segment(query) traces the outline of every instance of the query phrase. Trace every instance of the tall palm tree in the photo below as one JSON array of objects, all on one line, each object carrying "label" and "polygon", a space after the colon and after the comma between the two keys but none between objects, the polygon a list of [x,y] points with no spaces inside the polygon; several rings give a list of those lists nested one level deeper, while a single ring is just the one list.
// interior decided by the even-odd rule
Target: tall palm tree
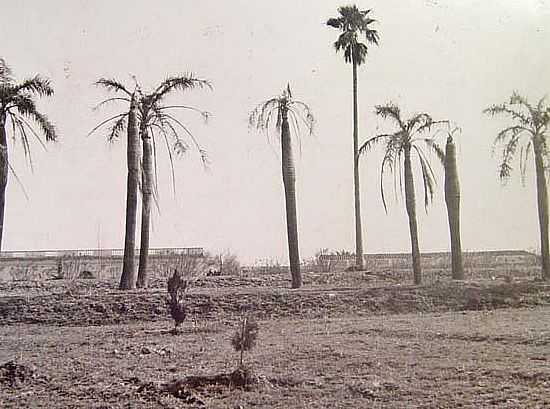
[{"label": "tall palm tree", "polygon": [[[139,99],[139,113],[140,121],[139,130],[143,148],[142,173],[142,209],[140,255],[137,282],[137,288],[147,287],[148,277],[147,264],[148,260],[151,208],[153,195],[156,191],[156,151],[155,136],[161,137],[167,145],[172,171],[172,183],[175,191],[175,177],[173,169],[173,154],[182,154],[194,145],[200,154],[203,164],[207,163],[206,153],[200,146],[196,138],[187,126],[171,113],[174,110],[189,110],[199,112],[206,121],[209,113],[187,105],[168,105],[164,102],[171,94],[199,88],[213,89],[209,81],[197,78],[190,74],[172,76],[162,81],[158,87],[148,94],[138,87]],[[185,137],[179,137],[181,132]]]},{"label": "tall palm tree", "polygon": [[[339,17],[331,18],[327,21],[327,25],[339,29],[341,33],[334,45],[337,52],[343,51],[345,63],[352,63],[353,97],[353,155],[355,227],[356,255],[356,267],[363,270],[363,243],[361,217],[360,194],[359,166],[358,145],[358,115],[357,92],[357,67],[365,62],[368,50],[367,44],[378,44],[379,36],[377,31],[369,27],[375,20],[367,17],[371,10],[360,10],[354,5],[350,6],[343,6],[338,8]],[[361,42],[359,36],[364,35],[366,44]]]},{"label": "tall palm tree", "polygon": [[30,140],[33,136],[44,148],[45,146],[40,134],[44,136],[46,142],[57,140],[56,129],[46,116],[38,111],[35,101],[36,97],[52,96],[54,92],[49,80],[38,75],[18,83],[13,79],[11,70],[4,60],[0,58],[0,251],[2,244],[5,208],[6,190],[9,171],[18,179],[9,161],[8,146],[8,129],[11,129],[13,140],[19,137],[26,158],[31,169],[33,165],[30,144]]},{"label": "tall palm tree", "polygon": [[283,184],[285,191],[285,199],[287,226],[287,232],[292,288],[299,288],[303,284],[300,270],[300,263],[297,220],[295,184],[295,170],[292,150],[291,125],[296,136],[300,131],[300,124],[304,124],[311,135],[313,131],[314,118],[309,107],[303,102],[293,99],[289,84],[281,95],[270,99],[257,106],[250,115],[249,120],[250,125],[267,134],[274,120],[276,131],[280,133]]},{"label": "tall palm tree", "polygon": [[456,148],[453,137],[458,128],[448,132],[447,137],[444,160],[445,178],[445,200],[447,208],[450,234],[451,252],[452,278],[456,280],[463,280],[464,276],[460,228],[460,188],[456,156]]},{"label": "tall palm tree", "polygon": [[120,290],[134,289],[136,285],[135,250],[135,244],[139,174],[140,148],[138,129],[138,103],[134,93],[117,80],[102,78],[95,84],[120,95],[109,98],[101,102],[96,108],[115,101],[122,101],[129,106],[128,110],[107,119],[93,129],[90,134],[105,125],[113,123],[108,132],[108,141],[113,142],[122,136],[127,127],[127,165],[128,171],[127,178],[125,236],[123,267],[119,285]]},{"label": "tall palm tree", "polygon": [[545,98],[540,99],[536,105],[530,104],[526,98],[514,92],[507,103],[491,106],[482,112],[491,116],[503,114],[511,118],[514,124],[503,129],[497,135],[494,142],[494,147],[502,146],[502,157],[499,169],[499,177],[504,182],[510,177],[513,169],[512,164],[519,147],[519,164],[523,180],[525,181],[526,164],[532,151],[534,156],[536,180],[539,225],[542,267],[542,279],[550,280],[549,226],[548,205],[548,195],[546,175],[545,170],[547,169],[549,156],[547,142],[550,119],[550,107],[546,102]]},{"label": "tall palm tree", "polygon": [[[198,79],[191,75],[171,76],[161,83],[156,89],[149,93],[144,92],[135,78],[135,91],[131,91],[118,80],[101,78],[96,84],[114,92],[119,96],[101,101],[98,107],[114,101],[122,101],[131,105],[129,111],[120,113],[105,120],[95,127],[90,134],[106,124],[112,123],[107,140],[114,141],[128,128],[128,184],[127,195],[125,253],[120,285],[121,289],[131,288],[135,285],[140,288],[147,286],[147,263],[149,247],[149,234],[152,199],[157,190],[156,169],[156,151],[155,136],[160,137],[166,145],[172,171],[172,183],[175,192],[175,175],[173,165],[174,155],[184,154],[193,144],[197,149],[203,161],[207,161],[206,153],[200,146],[188,127],[171,114],[172,110],[180,109],[198,112],[207,120],[208,113],[187,105],[167,105],[163,104],[166,97],[174,92],[197,88],[211,88],[209,81]],[[136,281],[135,276],[135,238],[137,203],[137,191],[139,183],[140,156],[141,158],[141,181],[142,203],[141,236],[139,266]],[[143,146],[141,155],[139,143],[140,137]],[[188,137],[180,137],[181,131]]]},{"label": "tall palm tree", "polygon": [[385,143],[385,150],[380,173],[380,188],[384,209],[387,211],[384,189],[384,175],[388,172],[394,175],[394,188],[397,189],[397,180],[399,180],[399,187],[401,191],[404,178],[405,201],[409,222],[412,253],[414,280],[415,284],[420,284],[422,280],[416,210],[416,203],[412,161],[414,154],[420,165],[424,194],[424,202],[426,210],[433,197],[436,183],[435,175],[425,151],[435,153],[439,161],[443,162],[444,154],[442,150],[436,143],[433,136],[427,135],[434,126],[447,122],[443,121],[434,121],[431,116],[426,113],[417,114],[407,120],[402,119],[399,107],[391,103],[375,107],[375,113],[384,119],[392,120],[396,128],[393,133],[381,134],[371,138],[364,143],[359,150],[360,154],[364,154],[376,145]]}]

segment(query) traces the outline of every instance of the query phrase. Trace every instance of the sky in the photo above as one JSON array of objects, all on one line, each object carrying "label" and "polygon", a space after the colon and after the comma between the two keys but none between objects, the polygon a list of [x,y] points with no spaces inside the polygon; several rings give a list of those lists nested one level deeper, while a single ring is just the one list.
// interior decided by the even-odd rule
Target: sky
[{"label": "sky", "polygon": [[[247,264],[268,258],[286,263],[287,252],[284,199],[278,141],[248,127],[248,115],[257,104],[279,94],[289,82],[295,98],[309,105],[316,118],[314,135],[303,134],[296,150],[298,216],[301,257],[306,260],[321,248],[354,250],[352,143],[352,69],[332,47],[339,33],[325,24],[345,2],[321,0],[248,0],[216,1],[164,0],[153,3],[145,1],[23,0],[2,4],[1,53],[19,80],[38,73],[51,79],[56,95],[39,101],[39,107],[56,125],[60,139],[45,150],[33,143],[34,171],[27,167],[20,142],[10,146],[11,161],[29,197],[12,177],[8,184],[3,250],[102,248],[123,248],[124,236],[126,169],[125,139],[107,143],[105,130],[86,136],[95,125],[126,107],[117,104],[94,112],[93,106],[110,95],[92,84],[102,77],[116,78],[131,87],[133,74],[145,88],[152,88],[170,74],[192,73],[213,83],[213,91],[195,90],[174,96],[169,102],[192,105],[213,113],[207,124],[191,112],[178,112],[177,117],[188,125],[209,155],[211,164],[206,171],[192,151],[175,161],[176,193],[172,191],[167,151],[159,148],[159,209],[154,211],[151,247],[177,247],[200,246],[214,252],[230,250]],[[534,102],[550,91],[550,0],[402,0],[358,1],[358,8],[371,9],[380,38],[380,47],[370,47],[366,63],[358,69],[359,141],[393,129],[374,114],[374,105],[396,102],[405,115],[428,111],[435,119],[450,119],[463,129],[457,139],[462,195],[462,237],[464,250],[538,249],[538,231],[533,166],[530,162],[525,187],[517,173],[504,187],[497,177],[498,154],[492,157],[492,142],[498,131],[510,123],[504,118],[490,119],[481,113],[489,105],[506,101],[515,89]],[[362,158],[360,168],[365,253],[410,251],[408,224],[403,201],[392,194],[386,215],[379,194],[380,149]],[[421,251],[445,251],[450,247],[441,168],[438,191],[427,214],[419,202],[418,213]]]}]

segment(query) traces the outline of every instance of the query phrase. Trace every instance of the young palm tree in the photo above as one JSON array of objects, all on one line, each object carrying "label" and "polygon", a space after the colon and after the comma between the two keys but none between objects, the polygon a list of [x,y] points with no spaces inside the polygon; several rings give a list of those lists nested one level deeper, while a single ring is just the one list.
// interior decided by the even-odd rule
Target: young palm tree
[{"label": "young palm tree", "polygon": [[425,113],[417,114],[407,120],[402,119],[399,107],[390,103],[385,105],[375,107],[375,113],[385,119],[390,119],[396,126],[396,130],[392,133],[378,135],[366,141],[359,150],[360,154],[364,154],[377,144],[385,143],[385,151],[381,166],[380,179],[380,188],[384,209],[387,211],[384,189],[384,176],[386,172],[394,175],[394,182],[396,186],[398,177],[400,189],[404,180],[406,210],[408,214],[412,253],[414,280],[415,284],[420,284],[422,280],[418,233],[417,224],[415,191],[412,164],[413,154],[417,159],[420,166],[424,192],[424,202],[426,209],[433,198],[434,190],[436,183],[434,172],[426,154],[425,150],[434,152],[439,160],[443,161],[444,155],[443,151],[435,142],[433,136],[426,135],[434,126],[444,123],[444,121],[434,121],[431,116]]},{"label": "young palm tree", "polygon": [[[355,218],[356,260],[356,267],[363,270],[363,243],[361,217],[360,194],[359,166],[358,145],[358,115],[357,92],[357,67],[365,62],[368,50],[367,44],[378,44],[379,36],[377,31],[369,27],[375,20],[367,17],[371,10],[360,10],[354,5],[352,6],[343,6],[338,8],[339,16],[336,18],[331,18],[327,21],[327,25],[339,29],[341,33],[334,45],[337,52],[343,51],[345,63],[352,63],[353,97],[353,154],[354,162],[353,166],[354,174],[354,196]],[[364,34],[367,45],[362,43],[359,37]]]},{"label": "young palm tree", "polygon": [[547,140],[550,121],[550,106],[546,104],[545,98],[540,99],[536,105],[530,104],[527,99],[514,92],[508,102],[498,105],[494,105],[484,110],[485,114],[492,116],[503,114],[508,116],[513,120],[514,124],[500,131],[497,135],[494,142],[495,148],[502,145],[502,158],[500,163],[499,176],[502,181],[506,181],[510,176],[513,169],[512,163],[519,147],[520,151],[519,163],[522,176],[525,180],[526,164],[532,151],[534,156],[536,180],[542,267],[542,276],[544,280],[550,280],[549,226],[548,209],[548,196],[546,175],[545,171],[548,165],[548,151]]},{"label": "young palm tree", "polygon": [[460,188],[456,157],[456,149],[453,136],[457,129],[456,127],[453,131],[449,131],[447,137],[444,161],[445,175],[445,200],[447,208],[450,234],[452,275],[453,279],[458,280],[463,280],[464,276],[462,254],[460,227]]},{"label": "young palm tree", "polygon": [[30,146],[30,138],[35,137],[40,144],[45,147],[40,135],[41,133],[47,142],[56,140],[57,136],[55,128],[46,116],[38,111],[35,101],[36,97],[52,96],[54,92],[49,80],[37,75],[18,83],[13,80],[11,70],[4,60],[0,58],[0,251],[2,245],[5,207],[6,191],[9,171],[17,178],[9,161],[7,137],[8,139],[8,129],[11,129],[13,139],[19,136],[24,153],[31,169],[33,165]]},{"label": "young palm tree", "polygon": [[[209,113],[187,105],[165,105],[165,99],[178,90],[182,92],[198,88],[207,88],[212,89],[210,82],[206,80],[196,78],[191,74],[176,76],[172,76],[163,81],[156,89],[149,93],[144,93],[138,86],[139,98],[140,135],[142,142],[143,150],[142,173],[142,209],[140,255],[137,282],[137,288],[147,287],[148,275],[147,267],[149,247],[149,240],[151,209],[153,195],[156,191],[156,151],[155,136],[162,137],[167,146],[172,170],[172,182],[175,190],[175,177],[173,169],[173,154],[180,154],[186,152],[192,144],[196,147],[204,164],[208,163],[206,153],[200,146],[190,129],[171,113],[174,109],[189,110],[200,113],[206,121]],[[180,137],[181,131],[186,137]],[[170,146],[169,138],[174,142]]]},{"label": "young palm tree", "polygon": [[295,181],[295,170],[292,150],[291,125],[296,136],[300,131],[300,123],[304,123],[310,134],[313,132],[314,118],[309,107],[305,103],[293,99],[289,84],[281,95],[270,99],[257,106],[252,112],[249,118],[250,125],[261,131],[268,132],[271,125],[275,119],[275,128],[280,134],[282,165],[282,173],[285,196],[287,231],[292,288],[300,288],[302,283],[300,264],[297,219]]},{"label": "young palm tree", "polygon": [[139,174],[140,148],[138,130],[138,101],[136,101],[135,93],[131,92],[121,83],[116,80],[102,78],[95,84],[109,90],[123,95],[117,97],[109,98],[101,102],[96,108],[114,101],[122,101],[129,104],[129,110],[116,115],[102,122],[92,130],[90,134],[106,124],[113,123],[107,136],[110,143],[121,137],[127,127],[127,166],[128,170],[127,181],[126,215],[125,228],[125,238],[122,273],[119,285],[120,290],[134,289],[136,285],[135,250],[135,238],[137,214],[137,206]]}]

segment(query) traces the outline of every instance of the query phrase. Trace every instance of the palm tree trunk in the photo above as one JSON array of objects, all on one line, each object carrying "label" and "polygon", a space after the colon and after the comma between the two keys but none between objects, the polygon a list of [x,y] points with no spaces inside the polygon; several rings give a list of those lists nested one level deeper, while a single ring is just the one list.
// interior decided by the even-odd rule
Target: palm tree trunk
[{"label": "palm tree trunk", "polygon": [[299,288],[302,284],[302,280],[300,268],[300,263],[298,237],[296,203],[295,180],[295,169],[294,167],[287,110],[282,110],[282,117],[281,140],[283,182],[285,191],[285,197],[288,241],[290,268],[292,280],[292,288]]},{"label": "palm tree trunk", "polygon": [[542,265],[542,276],[543,280],[550,280],[550,263],[549,240],[549,227],[548,204],[548,195],[543,157],[542,142],[538,137],[534,137],[533,143],[536,173],[537,192],[538,212],[539,220],[540,238]]},{"label": "palm tree trunk", "polygon": [[360,190],[359,167],[358,142],[358,114],[357,91],[357,65],[354,60],[353,65],[353,153],[354,163],[353,167],[354,171],[354,197],[355,219],[356,268],[362,270],[364,265],[363,258],[362,224],[361,219]]},{"label": "palm tree trunk", "polygon": [[452,274],[452,278],[456,280],[464,280],[460,227],[460,189],[459,182],[456,159],[456,148],[452,137],[450,134],[446,142],[445,162],[445,200],[447,209],[449,225],[451,246]]},{"label": "palm tree trunk", "polygon": [[139,177],[139,152],[140,148],[139,133],[137,121],[137,115],[135,103],[135,98],[133,97],[131,103],[128,120],[127,141],[127,165],[128,169],[127,182],[126,215],[126,225],[123,267],[119,289],[122,290],[134,289],[136,285],[135,252],[135,241],[137,210],[137,201]]},{"label": "palm tree trunk", "polygon": [[417,285],[421,284],[422,279],[421,270],[420,253],[419,248],[415,198],[414,183],[412,171],[410,144],[404,148],[404,168],[405,190],[406,207],[409,221],[412,255],[414,282]]},{"label": "palm tree trunk", "polygon": [[142,208],[141,231],[140,253],[137,283],[137,288],[147,288],[148,274],[147,268],[149,245],[151,204],[152,196],[153,168],[152,163],[152,148],[151,139],[146,129],[141,130],[143,145],[143,160],[142,183]]},{"label": "palm tree trunk", "polygon": [[6,115],[3,111],[0,115],[0,252],[2,248],[3,230],[4,224],[5,202],[6,190],[8,179],[9,166],[8,165],[8,154],[7,135],[5,127],[6,125]]}]

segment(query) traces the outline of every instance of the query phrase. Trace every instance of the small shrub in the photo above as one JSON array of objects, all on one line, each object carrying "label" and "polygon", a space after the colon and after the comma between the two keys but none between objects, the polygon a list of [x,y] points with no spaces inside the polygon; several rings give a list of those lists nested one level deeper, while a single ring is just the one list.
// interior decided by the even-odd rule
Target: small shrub
[{"label": "small shrub", "polygon": [[240,352],[240,361],[239,368],[243,368],[243,356],[245,351],[249,351],[255,347],[257,338],[259,330],[258,324],[253,320],[245,316],[242,321],[240,327],[235,332],[232,339],[231,338],[231,343],[236,352]]},{"label": "small shrub", "polygon": [[167,286],[168,296],[166,300],[167,304],[168,310],[174,321],[174,326],[173,333],[177,335],[178,328],[184,321],[187,314],[184,298],[188,285],[188,281],[183,279],[177,269],[175,269],[172,275],[167,281]]}]

